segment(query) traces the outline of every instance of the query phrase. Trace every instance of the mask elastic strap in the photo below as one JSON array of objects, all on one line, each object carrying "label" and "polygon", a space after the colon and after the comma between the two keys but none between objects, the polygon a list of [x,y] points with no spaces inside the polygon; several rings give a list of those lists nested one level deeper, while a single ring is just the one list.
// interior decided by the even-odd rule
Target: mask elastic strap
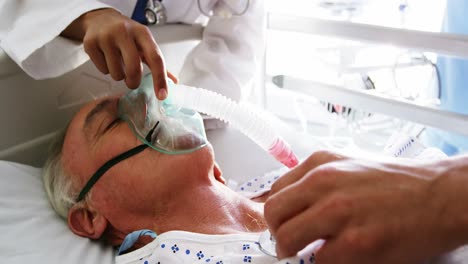
[{"label": "mask elastic strap", "polygon": [[[142,144],[123,153],[108,161],[96,171],[83,188],[79,194],[77,201],[78,202],[82,201],[86,195],[94,185],[98,181],[102,175],[115,165],[120,162],[139,153],[149,146],[145,144]],[[153,133],[155,129],[158,126],[159,120],[155,125],[149,132],[146,137],[146,140],[149,142]]]},{"label": "mask elastic strap", "polygon": [[90,179],[81,191],[78,197],[77,202],[79,202],[84,199],[84,198],[93,186],[100,178],[104,173],[118,163],[130,157],[139,153],[148,147],[146,144],[142,144],[123,153],[105,163],[104,165],[100,167]]}]

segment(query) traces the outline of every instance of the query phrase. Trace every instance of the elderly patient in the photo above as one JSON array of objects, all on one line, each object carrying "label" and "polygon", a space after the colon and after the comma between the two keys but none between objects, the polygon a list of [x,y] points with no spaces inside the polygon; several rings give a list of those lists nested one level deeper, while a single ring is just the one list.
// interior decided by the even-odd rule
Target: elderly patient
[{"label": "elderly patient", "polygon": [[[219,167],[216,165],[212,148],[209,144],[192,152],[174,155],[165,154],[150,148],[137,148],[143,144],[134,134],[128,124],[120,119],[118,112],[119,97],[110,97],[91,102],[83,107],[74,117],[63,135],[54,145],[53,150],[44,171],[44,182],[53,208],[67,221],[72,232],[80,236],[96,239],[102,239],[114,246],[121,245],[128,234],[140,230],[150,230],[158,236],[152,241],[143,235],[131,249],[133,251],[116,258],[119,263],[196,263],[200,262],[225,263],[275,263],[277,259],[263,253],[258,242],[262,231],[267,228],[263,215],[263,204],[246,198],[228,188],[224,183]],[[292,258],[289,263],[313,263],[313,257]],[[85,188],[94,174],[103,174],[94,184]],[[116,162],[108,162],[121,155]],[[82,189],[89,189],[88,193],[83,193]],[[129,150],[136,150],[132,154],[128,154]]]}]

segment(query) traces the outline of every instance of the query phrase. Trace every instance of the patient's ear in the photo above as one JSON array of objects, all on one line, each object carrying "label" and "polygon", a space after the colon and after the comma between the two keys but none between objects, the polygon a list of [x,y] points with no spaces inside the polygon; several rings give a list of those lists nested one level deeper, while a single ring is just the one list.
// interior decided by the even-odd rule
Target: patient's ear
[{"label": "patient's ear", "polygon": [[84,207],[75,205],[69,210],[68,217],[68,224],[73,233],[83,237],[87,237],[93,239],[99,239],[103,234],[107,227],[108,223],[107,219],[103,215]]},{"label": "patient's ear", "polygon": [[226,183],[225,179],[222,176],[222,172],[218,164],[215,162],[214,166],[213,171],[215,178],[215,179],[224,184]]}]

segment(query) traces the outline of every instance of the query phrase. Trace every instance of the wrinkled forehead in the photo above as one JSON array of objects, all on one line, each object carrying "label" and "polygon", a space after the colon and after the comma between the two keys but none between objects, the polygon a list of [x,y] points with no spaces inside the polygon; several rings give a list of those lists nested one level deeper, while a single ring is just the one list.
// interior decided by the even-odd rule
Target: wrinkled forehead
[{"label": "wrinkled forehead", "polygon": [[91,142],[88,135],[92,122],[95,122],[101,108],[117,98],[113,97],[107,97],[101,99],[95,100],[82,107],[74,116],[67,130],[62,151],[62,162],[65,170],[76,176],[83,175],[89,175],[95,166],[92,161],[93,161],[91,149]]}]

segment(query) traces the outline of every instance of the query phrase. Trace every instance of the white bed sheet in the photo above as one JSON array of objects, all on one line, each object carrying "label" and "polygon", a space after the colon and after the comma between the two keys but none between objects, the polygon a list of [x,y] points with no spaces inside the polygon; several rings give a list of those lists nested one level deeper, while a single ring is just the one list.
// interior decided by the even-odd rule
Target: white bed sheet
[{"label": "white bed sheet", "polygon": [[52,209],[49,204],[43,189],[40,175],[41,169],[36,168],[26,165],[10,162],[0,161],[0,259],[0,263],[18,264],[31,263],[46,263],[53,264],[66,263],[70,264],[87,263],[113,263],[114,256],[112,248],[103,246],[96,242],[73,235],[68,228],[65,221],[61,219]]}]

